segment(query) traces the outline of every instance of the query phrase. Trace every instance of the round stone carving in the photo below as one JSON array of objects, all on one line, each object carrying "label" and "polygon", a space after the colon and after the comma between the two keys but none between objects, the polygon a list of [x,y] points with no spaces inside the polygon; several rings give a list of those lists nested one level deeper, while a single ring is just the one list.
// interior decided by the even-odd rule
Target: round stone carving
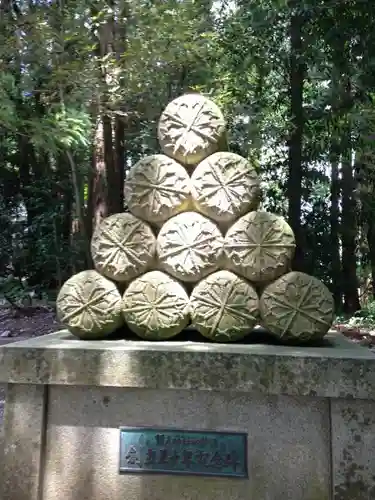
[{"label": "round stone carving", "polygon": [[260,299],[260,313],[263,326],[283,341],[288,342],[292,341],[303,342],[320,339],[327,333],[331,326],[334,318],[334,303],[332,295],[326,286],[316,278],[300,272],[290,272],[269,285],[264,290]]},{"label": "round stone carving", "polygon": [[66,281],[60,290],[56,302],[57,316],[60,322],[66,326],[72,334],[83,339],[97,339],[104,338],[113,332],[123,324],[123,319],[121,311],[122,305],[122,298],[115,284],[98,273],[94,270],[86,270],[75,275]]},{"label": "round stone carving", "polygon": [[225,136],[225,120],[219,108],[210,100],[199,94],[185,94],[175,99],[169,103],[163,112],[160,118],[158,128],[158,136],[161,147],[164,153],[182,163],[188,165],[195,165],[211,154],[215,152],[220,148],[220,144]]},{"label": "round stone carving", "polygon": [[151,271],[138,278],[131,283],[127,289],[123,297],[123,314],[126,322],[131,330],[142,338],[150,340],[164,340],[172,337],[180,333],[187,325],[189,321],[189,298],[183,286],[174,279],[162,272],[158,271]]},{"label": "round stone carving", "polygon": [[258,321],[258,297],[254,288],[247,282],[230,271],[223,270],[214,273],[199,282],[194,288],[190,298],[190,310],[192,321],[192,326],[208,339],[219,342],[229,342],[239,340],[251,332]]},{"label": "round stone carving", "polygon": [[250,210],[254,210],[258,207],[260,199],[260,182],[256,171],[246,159],[236,154],[229,152],[217,152],[202,161],[196,168],[192,175],[192,194],[195,206],[201,212],[217,222],[229,223],[234,221],[239,217]]},{"label": "round stone carving", "polygon": [[130,210],[134,215],[151,223],[159,224],[164,222],[172,216],[188,208],[191,196],[190,179],[188,174],[184,167],[171,158],[160,154],[156,154],[145,157],[135,164],[130,170],[125,181],[124,194],[125,202]]},{"label": "round stone carving", "polygon": [[222,258],[223,240],[221,233],[217,226],[210,220],[198,213],[194,212],[185,212],[175,216],[166,222],[162,227],[157,238],[157,250],[159,267],[176,278],[188,282],[195,282],[201,279],[208,274],[217,270]]},{"label": "round stone carving", "polygon": [[227,232],[224,243],[224,248],[226,260],[226,266],[238,274],[257,284],[264,284],[277,278],[288,270],[295,248],[295,239],[292,229],[282,217],[267,212],[255,211],[242,216]]},{"label": "round stone carving", "polygon": [[154,261],[156,249],[156,239],[149,225],[144,222],[133,215],[129,213],[118,213],[110,216],[104,219],[96,228],[93,235],[91,243],[91,251],[92,257],[95,267],[100,273],[109,278],[119,282],[126,282],[138,276],[147,270]]}]

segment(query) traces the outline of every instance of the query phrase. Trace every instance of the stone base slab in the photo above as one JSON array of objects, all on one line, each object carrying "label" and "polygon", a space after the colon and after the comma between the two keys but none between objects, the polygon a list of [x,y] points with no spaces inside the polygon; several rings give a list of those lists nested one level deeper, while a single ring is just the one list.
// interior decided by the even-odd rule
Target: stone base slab
[{"label": "stone base slab", "polygon": [[[67,331],[9,345],[0,349],[0,381],[8,384],[4,423],[3,459],[0,463],[0,500],[176,500],[350,500],[369,500],[375,497],[375,355],[336,334],[330,335],[324,348],[298,348],[262,345],[221,345],[187,342],[169,342],[157,343],[126,341],[85,342],[73,339]],[[248,479],[166,475],[119,474],[119,430],[120,426],[176,428],[191,430],[238,431],[248,433]]]}]

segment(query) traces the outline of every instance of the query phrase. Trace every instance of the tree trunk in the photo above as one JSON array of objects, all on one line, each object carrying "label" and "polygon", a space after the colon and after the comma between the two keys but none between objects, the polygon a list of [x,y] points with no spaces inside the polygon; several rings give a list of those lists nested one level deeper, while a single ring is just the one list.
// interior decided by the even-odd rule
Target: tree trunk
[{"label": "tree trunk", "polygon": [[349,122],[343,132],[343,136],[341,145],[342,155],[342,228],[341,232],[342,236],[342,281],[344,297],[344,312],[350,314],[355,312],[360,309],[357,274],[356,238],[357,232],[356,207],[354,196],[354,182],[352,161],[351,134]]},{"label": "tree trunk", "polygon": [[118,186],[120,186],[118,200],[119,206],[115,208],[117,212],[122,212],[124,209],[124,202],[123,189],[125,178],[125,127],[124,123],[118,116],[115,120],[115,160],[116,176],[118,180]]},{"label": "tree trunk", "polygon": [[74,193],[75,203],[75,207],[76,213],[81,235],[83,239],[85,256],[85,267],[91,267],[90,241],[87,235],[86,220],[84,214],[84,203],[81,197],[81,192],[76,163],[71,153],[67,149],[66,153],[69,163],[71,169],[72,185]]},{"label": "tree trunk", "polygon": [[103,130],[102,123],[99,122],[95,135],[93,152],[92,157],[92,169],[89,181],[89,205],[90,209],[88,212],[90,221],[88,221],[89,229],[88,229],[90,239],[95,226],[104,218],[109,214],[107,202],[108,199],[107,192],[106,167],[104,159],[104,149]]},{"label": "tree trunk", "polygon": [[73,220],[72,216],[73,206],[73,194],[71,189],[65,189],[63,195],[62,217],[61,226],[61,239],[67,255],[69,256],[65,263],[63,275],[64,280],[72,275],[72,253],[71,242],[72,224]]},{"label": "tree trunk", "polygon": [[293,264],[294,270],[303,270],[303,234],[301,224],[302,173],[302,146],[304,123],[303,100],[303,91],[305,72],[305,65],[302,60],[303,56],[303,51],[302,32],[304,20],[299,13],[294,13],[294,6],[295,2],[290,2],[292,9],[290,24],[290,72],[289,76],[290,94],[290,117],[292,128],[289,139],[288,148],[288,163],[289,165],[287,187],[288,207],[288,216],[289,222],[294,232],[297,246]]},{"label": "tree trunk", "polygon": [[[124,126],[118,118],[114,118],[110,110],[112,108],[110,87],[109,81],[117,79],[117,75],[111,73],[108,56],[112,55],[120,62],[120,50],[124,44],[125,37],[123,23],[119,29],[117,19],[125,19],[124,12],[128,10],[126,2],[121,13],[116,18],[115,14],[118,10],[115,0],[107,0],[107,4],[112,10],[112,15],[99,27],[99,39],[96,46],[96,55],[100,58],[99,69],[103,91],[97,98],[93,118],[98,120],[98,125],[95,137],[95,150],[92,163],[93,173],[89,186],[90,211],[92,216],[91,225],[96,225],[104,216],[123,211],[124,149]],[[92,7],[92,15],[96,14],[95,7]],[[121,33],[121,40],[117,39]]]},{"label": "tree trunk", "polygon": [[263,141],[262,138],[262,129],[263,107],[262,97],[264,94],[264,85],[266,74],[263,62],[262,60],[257,58],[255,61],[256,81],[254,91],[254,103],[252,107],[252,120],[250,124],[251,130],[251,143],[249,155],[258,167],[261,161]]},{"label": "tree trunk", "polygon": [[107,202],[108,216],[119,211],[120,203],[119,195],[120,189],[119,181],[114,154],[113,136],[114,134],[112,123],[112,118],[107,115],[102,116],[103,134],[104,159],[107,183]]},{"label": "tree trunk", "polygon": [[[122,211],[123,207],[123,165],[119,158],[121,155],[121,133],[123,133],[123,129],[116,119],[106,113],[104,108],[102,118],[103,124],[104,158],[107,178],[108,213],[111,214]],[[99,39],[101,57],[106,59],[109,54],[113,56],[120,65],[120,47],[122,48],[126,35],[123,24],[119,27],[114,13],[119,10],[115,0],[107,0],[108,5],[111,7],[113,14],[102,27],[100,31],[100,41]],[[103,88],[107,89],[108,79],[115,82],[117,81],[117,74],[103,64],[102,65],[102,74]],[[102,101],[105,109],[110,102],[110,93],[105,90],[102,97]],[[126,1],[120,16],[123,18],[127,7]],[[118,40],[120,32],[123,40]],[[115,146],[120,148],[118,151]]]},{"label": "tree trunk", "polygon": [[342,306],[341,273],[340,251],[339,230],[339,218],[340,214],[339,203],[340,193],[339,170],[339,157],[336,146],[332,145],[330,162],[331,166],[331,204],[330,217],[331,239],[331,271],[332,289],[335,305],[337,311],[341,310]]},{"label": "tree trunk", "polygon": [[369,251],[369,257],[371,269],[371,289],[373,300],[375,300],[375,225],[372,221],[372,220],[368,222],[368,225],[367,236]]},{"label": "tree trunk", "polygon": [[[359,195],[360,211],[361,218],[359,224],[364,232],[368,244],[362,244],[363,267],[365,268],[369,265],[371,270],[370,274],[367,278],[366,295],[366,300],[375,300],[375,221],[374,217],[375,209],[375,178],[373,166],[373,156],[374,158],[372,143],[367,142],[361,144],[356,153],[355,178],[356,179],[357,191]],[[369,293],[371,296],[369,299]]]}]

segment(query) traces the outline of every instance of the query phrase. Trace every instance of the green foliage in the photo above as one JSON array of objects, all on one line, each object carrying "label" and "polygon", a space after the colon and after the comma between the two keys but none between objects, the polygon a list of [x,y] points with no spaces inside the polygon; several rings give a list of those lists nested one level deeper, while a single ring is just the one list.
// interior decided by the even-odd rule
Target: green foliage
[{"label": "green foliage", "polygon": [[359,311],[358,311],[352,316],[349,319],[344,317],[338,317],[336,322],[346,323],[349,327],[358,328],[375,329],[375,301],[371,301],[368,303]]},{"label": "green foliage", "polygon": [[2,128],[9,129],[13,131],[17,130],[18,121],[16,111],[15,103],[14,101],[17,96],[17,89],[15,79],[12,74],[3,71],[0,75],[0,100],[1,104],[0,109],[0,125]]},{"label": "green foliage", "polygon": [[[369,279],[375,251],[370,239],[375,207],[374,131],[375,123],[375,60],[372,49],[375,41],[375,15],[365,2],[343,0],[339,2],[311,1],[293,5],[285,1],[256,0],[218,3],[215,16],[210,1],[148,0],[129,2],[119,0],[114,2],[78,0],[70,3],[16,2],[10,14],[0,5],[0,174],[5,186],[0,193],[0,269],[5,278],[11,271],[16,280],[25,276],[32,287],[37,283],[46,288],[58,287],[72,272],[80,270],[87,260],[87,241],[97,205],[112,196],[111,175],[121,162],[127,167],[145,154],[157,151],[156,124],[161,111],[172,98],[188,90],[203,92],[221,106],[228,121],[230,150],[248,158],[256,165],[263,180],[265,208],[286,216],[288,210],[289,142],[292,131],[290,116],[291,81],[290,76],[290,23],[292,16],[299,16],[302,28],[302,57],[305,68],[303,91],[303,155],[301,167],[302,187],[301,200],[305,269],[333,287],[336,272],[332,263],[330,167],[333,146],[337,146],[339,158],[345,151],[341,143],[349,122],[352,146],[362,175],[352,190],[360,216],[358,227],[354,227],[358,244],[355,251],[360,285]],[[98,136],[98,125],[109,119],[112,135]],[[124,136],[120,142],[114,130],[124,126]],[[102,174],[105,193],[97,195]],[[340,239],[345,230],[339,213]],[[342,206],[342,194],[340,190],[339,211]],[[116,195],[123,189],[118,184]]]},{"label": "green foliage", "polygon": [[72,108],[65,108],[57,110],[53,109],[45,116],[41,122],[34,121],[30,123],[31,135],[31,140],[37,150],[55,152],[70,150],[76,150],[82,148],[88,148],[90,145],[92,130],[92,126],[90,118],[86,112]]},{"label": "green foliage", "polygon": [[29,289],[22,279],[16,278],[11,274],[4,277],[0,276],[0,300],[4,301],[13,307],[18,308],[26,304],[31,305],[32,301],[33,290]]}]

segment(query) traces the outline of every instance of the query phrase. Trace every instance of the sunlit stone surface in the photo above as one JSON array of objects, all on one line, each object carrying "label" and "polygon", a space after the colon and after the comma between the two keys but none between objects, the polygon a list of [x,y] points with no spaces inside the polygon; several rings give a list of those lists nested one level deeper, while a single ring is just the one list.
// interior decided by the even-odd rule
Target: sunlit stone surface
[{"label": "sunlit stone surface", "polygon": [[202,280],[195,287],[190,298],[190,306],[192,322],[192,326],[208,339],[219,342],[229,342],[241,339],[253,329],[258,320],[258,297],[254,288],[243,279],[229,271],[222,270],[214,273]]},{"label": "sunlit stone surface", "polygon": [[122,302],[120,294],[115,284],[98,273],[94,270],[85,270],[73,276],[65,282],[61,289],[57,298],[56,305],[58,320],[67,327],[71,333],[83,339],[97,339],[104,338],[108,335],[116,330],[123,322],[121,311]]},{"label": "sunlit stone surface", "polygon": [[248,160],[236,154],[229,152],[217,152],[205,159],[197,166],[192,175],[192,193],[195,206],[200,212],[219,223],[231,223],[248,211],[257,209],[260,198],[260,182],[257,173]]},{"label": "sunlit stone surface", "polygon": [[216,271],[221,263],[223,246],[223,239],[220,231],[215,223],[198,213],[194,212],[186,212],[173,217],[164,224],[159,233],[157,239],[157,245],[158,263],[160,268],[182,281],[191,282],[195,282],[212,272]]},{"label": "sunlit stone surface", "polygon": [[183,286],[176,280],[164,273],[159,271],[151,271],[133,281],[127,289],[123,297],[123,315],[130,329],[139,336],[146,339],[155,340],[161,340],[170,338],[178,334],[187,326],[189,319],[189,298]]},{"label": "sunlit stone surface", "polygon": [[112,215],[104,219],[96,228],[93,235],[91,243],[91,251],[92,257],[95,267],[100,273],[109,278],[119,282],[126,282],[138,276],[147,270],[154,261],[156,249],[156,240],[151,228],[148,224],[129,213],[122,213]]},{"label": "sunlit stone surface", "polygon": [[264,284],[273,280],[288,271],[295,248],[295,238],[291,228],[283,218],[267,212],[253,211],[243,216],[233,225],[229,229],[225,237],[224,246],[227,267],[247,279],[257,284]]},{"label": "sunlit stone surface", "polygon": [[260,299],[260,311],[262,323],[270,332],[278,337],[283,341],[295,341],[304,342],[322,338],[329,330],[332,324],[334,316],[334,304],[332,295],[326,286],[316,278],[300,272],[290,272],[266,287],[263,292]]},{"label": "sunlit stone surface", "polygon": [[195,165],[211,154],[220,149],[220,144],[224,141],[225,131],[225,121],[222,113],[218,107],[210,100],[199,94],[185,94],[175,99],[169,103],[161,115],[158,126],[158,136],[161,148],[165,154],[186,165]]},{"label": "sunlit stone surface", "polygon": [[136,163],[130,170],[125,181],[124,194],[125,202],[128,208],[133,214],[150,223],[160,224],[164,222],[172,216],[188,208],[191,195],[190,178],[185,168],[174,160],[165,155],[158,154],[145,157]]}]

